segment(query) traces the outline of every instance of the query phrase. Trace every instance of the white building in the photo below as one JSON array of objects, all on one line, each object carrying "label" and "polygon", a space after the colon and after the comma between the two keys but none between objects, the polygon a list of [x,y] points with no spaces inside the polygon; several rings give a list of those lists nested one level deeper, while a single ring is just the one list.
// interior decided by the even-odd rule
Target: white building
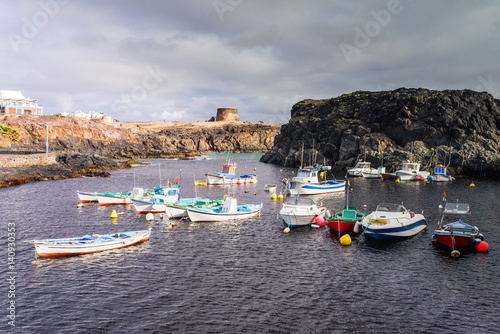
[{"label": "white building", "polygon": [[77,110],[71,113],[63,113],[61,114],[62,116],[77,117],[89,119],[89,120],[94,119],[102,119],[106,116],[103,113],[94,111],[87,111]]},{"label": "white building", "polygon": [[24,97],[20,91],[0,90],[0,114],[24,114],[43,115],[43,107],[39,106],[36,99],[31,99]]}]

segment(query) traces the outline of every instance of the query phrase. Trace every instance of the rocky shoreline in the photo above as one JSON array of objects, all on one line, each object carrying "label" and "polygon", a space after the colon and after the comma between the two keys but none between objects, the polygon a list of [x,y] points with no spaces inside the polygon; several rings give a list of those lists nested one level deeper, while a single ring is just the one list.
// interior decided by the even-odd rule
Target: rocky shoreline
[{"label": "rocky shoreline", "polygon": [[419,162],[425,167],[431,168],[438,164],[446,165],[454,176],[460,175],[481,178],[500,179],[500,100],[493,98],[489,93],[466,90],[435,91],[426,89],[411,89],[401,88],[393,91],[370,92],[360,91],[325,100],[304,100],[292,106],[290,122],[282,126],[281,132],[276,138],[273,148],[262,157],[261,161],[286,166],[300,166],[303,146],[306,164],[313,155],[319,163],[324,161],[338,170],[344,170],[361,159],[371,162],[373,166],[385,165],[388,170],[394,170],[402,162],[408,160]]}]

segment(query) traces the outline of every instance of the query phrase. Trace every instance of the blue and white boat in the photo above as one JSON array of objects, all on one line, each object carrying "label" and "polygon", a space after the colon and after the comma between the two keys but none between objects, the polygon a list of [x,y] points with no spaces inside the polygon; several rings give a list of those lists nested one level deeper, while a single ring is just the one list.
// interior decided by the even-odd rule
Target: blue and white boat
[{"label": "blue and white boat", "polygon": [[297,176],[293,177],[288,186],[288,190],[291,195],[296,195],[300,192],[300,195],[310,195],[331,193],[338,192],[345,192],[345,187],[346,181],[336,180],[330,180],[320,181],[319,178],[322,169],[316,168],[310,168],[306,167],[298,170]]},{"label": "blue and white boat", "polygon": [[236,176],[235,171],[237,164],[235,163],[230,163],[228,159],[226,164],[223,165],[222,172],[218,174],[212,174],[206,173],[207,180],[207,184],[212,185],[240,184],[253,183],[257,182],[257,174],[249,174],[238,176]]},{"label": "blue and white boat", "polygon": [[236,198],[229,197],[224,200],[224,205],[211,208],[202,208],[186,207],[186,210],[191,221],[194,222],[227,221],[227,220],[244,219],[253,217],[259,215],[263,205],[262,204],[256,204],[242,205],[238,206]]},{"label": "blue and white boat", "polygon": [[416,214],[406,209],[403,205],[382,203],[378,205],[375,211],[363,218],[362,223],[363,228],[366,235],[377,240],[390,240],[410,237],[415,235],[426,229],[427,225],[425,218],[422,214]]},{"label": "blue and white boat", "polygon": [[146,213],[162,213],[166,212],[166,203],[174,203],[178,201],[180,192],[178,186],[172,186],[170,187],[155,187],[153,197],[146,199],[140,199],[132,198],[131,201],[139,214]]},{"label": "blue and white boat", "polygon": [[454,180],[454,176],[453,178],[452,176],[447,174],[447,169],[445,166],[441,165],[438,165],[434,167],[434,173],[431,178],[433,182],[446,182]]}]

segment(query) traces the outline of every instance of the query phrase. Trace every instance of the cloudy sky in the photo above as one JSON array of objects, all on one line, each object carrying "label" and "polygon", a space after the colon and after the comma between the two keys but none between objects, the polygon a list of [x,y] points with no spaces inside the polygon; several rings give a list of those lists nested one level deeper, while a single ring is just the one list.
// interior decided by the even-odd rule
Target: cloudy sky
[{"label": "cloudy sky", "polygon": [[320,99],[333,97],[358,90],[389,90],[401,87],[422,87],[432,89],[471,89],[488,92],[500,99],[500,1],[437,1],[385,0],[381,1],[247,0],[120,0],[99,1],[89,0],[0,0],[0,90],[20,90],[25,96],[38,99],[47,115],[80,109],[101,111],[119,120],[138,121],[204,121],[215,115],[218,107],[237,107],[242,121],[288,122],[292,104],[307,98]]}]

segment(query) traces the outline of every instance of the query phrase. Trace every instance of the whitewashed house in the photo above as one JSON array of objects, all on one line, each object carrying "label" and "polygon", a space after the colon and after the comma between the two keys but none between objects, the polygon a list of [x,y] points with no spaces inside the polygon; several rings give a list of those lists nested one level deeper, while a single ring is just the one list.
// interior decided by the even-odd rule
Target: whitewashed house
[{"label": "whitewashed house", "polygon": [[24,97],[20,91],[0,90],[0,114],[22,114],[43,115],[43,107],[38,104],[36,99],[31,99]]}]

